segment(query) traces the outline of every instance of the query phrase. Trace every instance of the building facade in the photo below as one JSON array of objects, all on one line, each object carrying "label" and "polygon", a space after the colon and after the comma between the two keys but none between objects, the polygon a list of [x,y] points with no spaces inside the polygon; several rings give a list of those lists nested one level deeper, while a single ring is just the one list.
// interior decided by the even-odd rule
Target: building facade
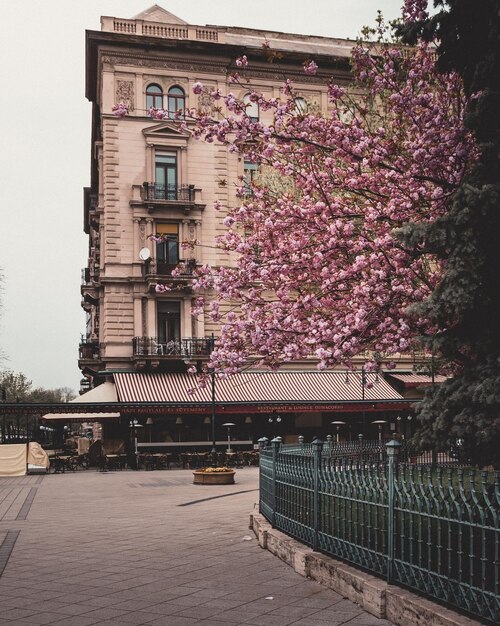
[{"label": "building facade", "polygon": [[[183,129],[176,113],[185,109],[210,110],[213,104],[202,95],[193,94],[193,85],[200,80],[205,86],[245,98],[245,87],[231,85],[230,76],[236,70],[235,59],[245,53],[251,62],[246,72],[253,88],[269,96],[280,97],[284,76],[291,78],[299,91],[302,106],[327,112],[326,77],[333,77],[337,83],[348,85],[351,41],[228,27],[190,25],[156,5],[132,19],[101,17],[101,31],[86,31],[86,95],[93,107],[92,122],[91,183],[84,191],[84,229],[89,241],[88,265],[82,272],[82,305],[86,314],[86,330],[80,345],[79,365],[83,374],[83,391],[113,380],[118,386],[118,396],[125,393],[122,381],[132,376],[137,395],[127,396],[131,410],[122,410],[120,419],[106,426],[113,435],[138,419],[143,422],[154,413],[155,431],[148,436],[172,441],[204,438],[210,417],[209,398],[198,402],[181,397],[189,383],[174,384],[175,376],[186,376],[186,361],[206,363],[217,328],[208,317],[193,318],[193,270],[203,264],[218,265],[229,262],[214,246],[215,237],[224,231],[223,216],[213,208],[216,199],[226,206],[237,206],[236,189],[254,173],[254,165],[229,152],[225,146],[196,140],[191,134],[189,120]],[[252,443],[257,436],[281,434],[292,438],[301,432],[324,433],[333,421],[347,422],[351,432],[366,429],[368,412],[397,428],[397,417],[410,415],[401,395],[383,381],[384,389],[372,392],[362,372],[354,396],[332,391],[333,396],[323,401],[328,410],[322,410],[321,401],[309,395],[306,381],[297,379],[297,397],[290,395],[288,404],[255,391],[253,403],[232,391],[219,406],[241,432],[236,438]],[[153,396],[153,380],[157,389],[182,388],[178,396],[156,395],[156,412],[139,411]],[[317,76],[305,76],[301,63],[313,57],[321,68]],[[148,115],[150,106],[167,110],[167,117],[159,122]],[[287,431],[276,432],[277,413],[286,415]],[[125,117],[116,116],[113,107],[121,102],[129,111]],[[314,363],[297,363],[286,368],[314,370]],[[169,282],[170,290],[159,295],[155,290],[155,284]],[[265,121],[267,114],[254,105],[250,114]],[[175,427],[188,421],[189,427],[179,435]],[[150,235],[164,235],[164,241],[155,244]],[[275,63],[269,62],[269,49],[276,53]],[[180,265],[182,272],[172,277],[172,269]],[[401,361],[402,369],[411,369],[411,362]],[[336,374],[344,379],[345,390],[349,388],[345,374]]]}]

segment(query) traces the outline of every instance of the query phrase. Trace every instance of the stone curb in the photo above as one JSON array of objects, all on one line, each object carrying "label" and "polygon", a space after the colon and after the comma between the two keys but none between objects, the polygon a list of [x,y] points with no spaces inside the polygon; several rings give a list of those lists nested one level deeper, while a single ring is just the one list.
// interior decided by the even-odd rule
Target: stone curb
[{"label": "stone curb", "polygon": [[250,516],[250,526],[257,538],[260,546],[278,557],[303,576],[313,579],[359,605],[365,611],[379,618],[384,618],[399,626],[474,626],[481,623],[434,603],[404,589],[391,585],[376,577],[313,550],[273,528],[262,515],[253,512]]}]

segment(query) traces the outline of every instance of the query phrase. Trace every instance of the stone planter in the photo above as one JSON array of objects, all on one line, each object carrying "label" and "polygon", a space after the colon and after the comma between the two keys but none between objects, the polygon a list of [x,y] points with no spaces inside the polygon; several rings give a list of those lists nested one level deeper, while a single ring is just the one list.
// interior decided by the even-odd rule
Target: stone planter
[{"label": "stone planter", "polygon": [[230,484],[235,484],[234,478],[235,472],[234,470],[223,472],[206,472],[197,470],[199,471],[193,471],[193,484],[221,485]]}]

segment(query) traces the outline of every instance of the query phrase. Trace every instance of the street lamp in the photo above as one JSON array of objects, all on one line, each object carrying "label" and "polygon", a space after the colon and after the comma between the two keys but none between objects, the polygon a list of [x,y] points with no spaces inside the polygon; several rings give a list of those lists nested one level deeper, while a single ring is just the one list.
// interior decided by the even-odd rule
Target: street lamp
[{"label": "street lamp", "polygon": [[230,431],[231,427],[235,426],[236,424],[228,422],[221,425],[224,427],[227,427],[228,431],[227,439],[228,443],[227,450],[228,453],[232,452],[231,448],[231,444]]},{"label": "street lamp", "polygon": [[147,427],[148,425],[149,435],[149,441],[151,444],[152,440],[152,426],[154,422],[153,418],[152,417],[148,417],[146,421]]},{"label": "street lamp", "polygon": [[336,426],[336,442],[339,443],[339,434],[340,426],[347,424],[346,423],[346,422],[339,420],[337,421],[332,421],[331,424]]},{"label": "street lamp", "polygon": [[134,452],[137,458],[138,451],[137,438],[137,429],[142,427],[143,426],[139,423],[138,419],[133,419],[129,421],[129,427],[131,428],[131,432],[133,441],[134,448]]},{"label": "street lamp", "polygon": [[[211,420],[212,442],[211,457],[212,467],[217,467],[217,460],[216,437],[216,414],[215,407],[216,409],[215,398],[215,371],[213,368],[210,370],[211,384]],[[214,338],[212,334],[212,351],[214,346]]]},{"label": "street lamp", "polygon": [[[215,389],[215,378],[216,376],[214,368],[209,368],[209,371],[211,383],[211,430],[212,438],[211,461],[212,468],[217,466],[216,432],[215,425],[216,418]],[[212,353],[214,349],[214,342],[215,344],[214,334],[212,333],[210,345],[210,352]],[[187,354],[183,361],[188,365],[191,362]]]}]

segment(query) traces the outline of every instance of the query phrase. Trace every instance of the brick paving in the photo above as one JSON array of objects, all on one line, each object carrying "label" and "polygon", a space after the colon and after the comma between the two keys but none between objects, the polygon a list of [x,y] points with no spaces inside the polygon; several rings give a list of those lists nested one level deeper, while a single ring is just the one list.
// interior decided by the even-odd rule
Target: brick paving
[{"label": "brick paving", "polygon": [[321,626],[347,624],[354,626],[382,626],[390,624],[362,611],[358,606],[314,582],[303,578],[278,559],[259,547],[248,526],[249,515],[258,499],[258,475],[256,467],[237,470],[236,484],[229,486],[192,485],[192,473],[187,470],[97,472],[93,470],[53,475],[16,478],[0,478],[0,559],[4,560],[0,581],[0,624],[81,626],[94,625],[136,625],[181,626],[193,624],[208,626],[252,625],[257,626]]}]

